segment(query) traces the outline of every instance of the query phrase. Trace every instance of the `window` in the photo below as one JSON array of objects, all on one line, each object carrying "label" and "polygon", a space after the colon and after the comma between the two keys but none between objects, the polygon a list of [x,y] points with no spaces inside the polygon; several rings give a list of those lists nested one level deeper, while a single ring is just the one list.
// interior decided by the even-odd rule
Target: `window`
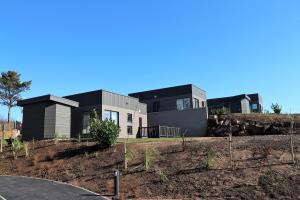
[{"label": "window", "polygon": [[181,110],[190,109],[190,98],[186,98],[182,99],[177,99],[176,105],[177,103],[177,110]]},{"label": "window", "polygon": [[252,104],[251,107],[252,110],[257,110],[258,109],[258,105],[256,104]]},{"label": "window", "polygon": [[157,102],[153,102],[153,112],[159,112],[160,106],[160,102],[156,101]]},{"label": "window", "polygon": [[141,124],[143,124],[142,117],[139,117],[139,127],[140,127],[144,126]]},{"label": "window", "polygon": [[83,121],[82,134],[89,134],[90,132],[90,114],[91,113],[87,112],[83,114]]},{"label": "window", "polygon": [[128,123],[132,123],[133,118],[131,113],[127,113],[127,121]]},{"label": "window", "polygon": [[200,107],[199,100],[200,99],[194,98],[193,101],[193,108],[199,108]]},{"label": "window", "polygon": [[109,120],[114,121],[116,125],[119,125],[119,113],[117,112],[105,110],[103,116],[103,120]]},{"label": "window", "polygon": [[128,135],[132,135],[133,130],[132,132],[132,126],[127,126],[127,133]]},{"label": "window", "polygon": [[202,106],[204,109],[205,105],[205,101],[202,101]]}]

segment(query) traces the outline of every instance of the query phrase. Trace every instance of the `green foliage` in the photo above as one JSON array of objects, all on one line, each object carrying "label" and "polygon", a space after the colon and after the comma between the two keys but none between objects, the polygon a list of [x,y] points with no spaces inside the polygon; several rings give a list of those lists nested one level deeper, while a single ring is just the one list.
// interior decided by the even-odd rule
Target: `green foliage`
[{"label": "green foliage", "polygon": [[53,140],[55,145],[57,145],[59,142],[59,137],[57,133],[55,133],[54,136]]},{"label": "green foliage", "polygon": [[133,160],[135,156],[135,152],[132,150],[131,149],[127,149],[125,155],[125,162],[128,163],[129,161]]},{"label": "green foliage", "polygon": [[92,139],[96,142],[103,148],[107,148],[115,144],[117,140],[118,136],[119,138],[120,128],[114,122],[114,121],[109,120],[101,121],[98,116],[95,110],[92,110],[90,116],[94,118],[90,118],[90,133],[92,137]]},{"label": "green foliage", "polygon": [[31,81],[27,81],[23,82],[20,81],[20,77],[21,75],[14,71],[6,71],[8,72],[3,72],[1,73],[0,82],[0,104],[1,104],[8,107],[8,123],[10,119],[10,114],[11,108],[16,106],[17,105],[17,101],[21,100],[21,93],[30,89]]},{"label": "green foliage", "polygon": [[271,108],[274,112],[276,114],[280,114],[282,110],[282,106],[281,106],[277,103],[273,104],[272,102]]},{"label": "green foliage", "polygon": [[164,172],[160,171],[159,173],[160,177],[160,181],[163,182],[167,182],[169,180],[167,176]]},{"label": "green foliage", "polygon": [[206,168],[207,170],[211,169],[214,165],[216,155],[215,151],[214,151],[210,149],[207,154]]},{"label": "green foliage", "polygon": [[152,148],[150,148],[146,147],[144,155],[144,164],[145,170],[147,170],[151,167],[150,166],[157,155],[157,152]]},{"label": "green foliage", "polygon": [[17,155],[18,151],[22,150],[23,146],[23,145],[22,141],[18,139],[14,139],[12,142],[12,152],[15,160],[16,159],[19,157]]},{"label": "green foliage", "polygon": [[23,145],[25,153],[25,157],[28,158],[29,156],[29,145],[26,141]]}]

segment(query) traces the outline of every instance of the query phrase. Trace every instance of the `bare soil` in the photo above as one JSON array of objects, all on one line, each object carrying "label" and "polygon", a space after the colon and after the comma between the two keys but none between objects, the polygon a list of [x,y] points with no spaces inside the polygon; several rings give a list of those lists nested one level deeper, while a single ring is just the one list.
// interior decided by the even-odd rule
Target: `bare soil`
[{"label": "bare soil", "polygon": [[[113,171],[117,169],[121,170],[121,190],[123,199],[250,199],[300,199],[300,164],[291,165],[290,143],[289,136],[250,136],[233,138],[233,146],[234,170],[230,170],[230,158],[228,150],[228,138],[210,138],[188,139],[184,149],[181,142],[147,143],[129,144],[128,148],[134,153],[134,158],[129,162],[128,169],[124,171],[124,144],[119,144],[109,149],[101,150],[94,143],[61,141],[56,146],[53,141],[41,141],[30,144],[30,156],[26,159],[23,151],[18,152],[18,159],[14,161],[10,147],[6,147],[4,153],[0,154],[0,175],[18,175],[45,178],[69,183],[83,187],[105,196],[112,197],[113,193]],[[149,170],[144,169],[144,154],[146,148],[153,150],[154,154]],[[299,135],[294,137],[296,158],[300,158],[300,153],[299,149],[300,139]],[[207,153],[215,152],[211,167],[207,169]]]}]

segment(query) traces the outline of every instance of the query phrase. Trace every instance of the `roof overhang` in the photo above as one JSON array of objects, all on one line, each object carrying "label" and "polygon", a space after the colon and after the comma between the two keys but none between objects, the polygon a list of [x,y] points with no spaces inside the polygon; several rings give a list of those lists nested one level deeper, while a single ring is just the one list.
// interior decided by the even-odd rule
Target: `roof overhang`
[{"label": "roof overhang", "polygon": [[70,100],[65,98],[59,97],[52,95],[48,94],[50,95],[47,95],[31,98],[23,100],[18,101],[17,104],[18,106],[22,106],[22,107],[27,105],[37,103],[50,101],[51,102],[57,103],[72,107],[79,107],[79,103],[75,101]]}]

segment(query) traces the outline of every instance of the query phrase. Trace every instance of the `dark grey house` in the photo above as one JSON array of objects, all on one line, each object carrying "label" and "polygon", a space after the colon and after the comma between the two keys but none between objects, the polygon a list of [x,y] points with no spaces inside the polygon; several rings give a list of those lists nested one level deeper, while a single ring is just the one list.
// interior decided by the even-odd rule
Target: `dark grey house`
[{"label": "dark grey house", "polygon": [[208,99],[207,102],[208,106],[208,110],[209,114],[216,114],[216,113],[221,111],[225,113],[249,113],[251,112],[250,107],[250,101],[251,101],[250,97],[245,94],[240,95],[235,96],[220,98],[212,99]]},{"label": "dark grey house", "polygon": [[47,95],[24,100],[18,102],[18,106],[23,106],[23,116],[22,135],[23,139],[27,140],[36,139],[42,139],[53,138],[56,133],[60,137],[70,138],[71,134],[71,109],[79,106],[78,102],[63,98],[51,95]]},{"label": "dark grey house", "polygon": [[250,104],[251,112],[254,113],[262,113],[264,108],[263,107],[263,100],[261,95],[257,93],[253,94],[249,94],[246,96],[249,96],[251,100],[250,99]]},{"label": "dark grey house", "polygon": [[208,99],[207,104],[208,102],[208,108],[209,114],[216,114],[216,113],[221,111],[225,113],[242,113],[246,114],[251,113],[262,113],[263,111],[263,104],[261,95],[257,93],[253,94],[244,94],[235,96],[219,98],[212,99]]},{"label": "dark grey house", "polygon": [[202,136],[206,135],[207,125],[207,105],[206,92],[203,90],[191,84],[178,86],[166,88],[147,91],[129,94],[129,96],[137,98],[142,102],[147,104],[148,112],[148,126],[159,126],[178,127],[184,130],[187,130],[187,136]]}]

